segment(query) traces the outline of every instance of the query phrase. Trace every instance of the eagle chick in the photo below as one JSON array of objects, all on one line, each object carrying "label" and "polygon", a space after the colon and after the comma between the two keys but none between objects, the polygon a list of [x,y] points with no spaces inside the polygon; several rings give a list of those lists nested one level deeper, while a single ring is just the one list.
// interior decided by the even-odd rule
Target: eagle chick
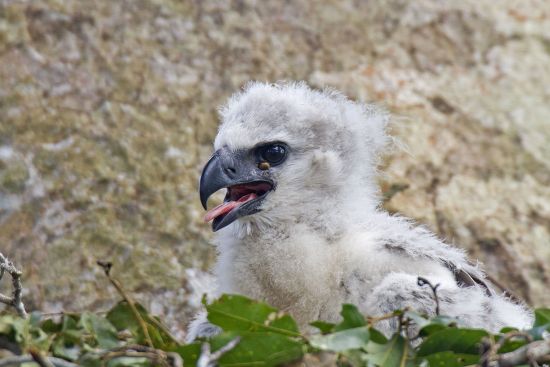
[{"label": "eagle chick", "polygon": [[[354,102],[334,90],[316,91],[301,83],[249,83],[242,92],[234,95],[220,111],[222,122],[214,144],[215,153],[203,170],[200,185],[201,201],[205,207],[209,196],[220,189],[228,189],[224,202],[207,213],[206,220],[212,220],[219,257],[215,269],[219,284],[218,293],[237,293],[261,300],[290,313],[303,329],[313,320],[338,321],[342,303],[355,303],[364,314],[376,316],[407,307],[432,315],[436,312],[430,287],[418,287],[417,280],[420,275],[439,287],[440,313],[458,318],[463,325],[497,331],[504,325],[527,329],[532,323],[532,314],[526,307],[494,292],[484,281],[485,275],[478,267],[468,262],[463,251],[445,244],[424,227],[416,226],[408,219],[390,214],[382,209],[376,171],[381,155],[389,141],[386,131],[389,115],[378,107]],[[188,339],[211,335],[219,331],[201,315],[191,324]],[[390,320],[378,325],[387,334],[395,332],[397,325]]]}]

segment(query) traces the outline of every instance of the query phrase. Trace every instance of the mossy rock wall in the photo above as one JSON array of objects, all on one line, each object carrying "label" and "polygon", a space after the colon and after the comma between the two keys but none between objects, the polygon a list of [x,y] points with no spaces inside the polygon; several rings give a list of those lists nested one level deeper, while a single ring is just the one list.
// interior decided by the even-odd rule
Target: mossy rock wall
[{"label": "mossy rock wall", "polygon": [[217,124],[216,107],[248,80],[274,81],[282,79],[305,80],[317,87],[332,86],[357,99],[385,104],[394,116],[393,132],[399,143],[387,160],[382,184],[388,198],[387,208],[417,219],[485,264],[488,273],[533,305],[550,304],[550,70],[550,8],[545,1],[428,1],[220,1],[121,0],[79,1],[5,1],[0,1],[0,250],[25,268],[26,301],[31,309],[58,310],[103,309],[117,297],[94,262],[98,259],[114,261],[114,271],[128,289],[157,313],[182,326],[197,303],[202,285],[210,280],[201,273],[214,259],[209,227],[202,223],[202,212],[197,195],[198,173],[209,155]]}]

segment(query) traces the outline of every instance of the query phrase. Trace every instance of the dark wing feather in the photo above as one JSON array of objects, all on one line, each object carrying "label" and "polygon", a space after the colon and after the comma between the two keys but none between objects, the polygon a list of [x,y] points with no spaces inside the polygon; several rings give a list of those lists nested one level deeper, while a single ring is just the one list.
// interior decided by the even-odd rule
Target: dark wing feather
[{"label": "dark wing feather", "polygon": [[[452,272],[459,287],[464,287],[479,286],[483,288],[488,296],[493,296],[494,292],[488,285],[484,280],[473,274],[463,269],[458,268],[455,264],[449,262],[443,261],[443,264]],[[394,241],[388,240],[386,244],[385,243],[385,248],[390,251],[396,253],[402,253],[403,255],[407,255],[406,247],[402,244]]]},{"label": "dark wing feather", "polygon": [[446,266],[454,275],[458,285],[463,287],[480,286],[484,288],[485,292],[488,296],[492,296],[495,294],[485,281],[474,275],[462,269],[457,268],[454,264],[449,263],[445,263]]}]

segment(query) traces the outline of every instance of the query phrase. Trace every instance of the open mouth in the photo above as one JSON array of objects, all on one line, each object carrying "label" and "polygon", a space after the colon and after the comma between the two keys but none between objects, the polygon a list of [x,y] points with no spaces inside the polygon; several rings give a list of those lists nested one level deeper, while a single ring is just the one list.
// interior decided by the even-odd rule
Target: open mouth
[{"label": "open mouth", "polygon": [[[259,181],[235,185],[227,187],[227,192],[223,203],[208,211],[203,219],[208,222],[213,220],[213,228],[221,228],[222,222],[231,222],[239,217],[252,214],[258,211],[258,207],[260,203],[273,188],[273,184],[263,181]],[[230,221],[226,220],[223,219],[230,219]]]}]

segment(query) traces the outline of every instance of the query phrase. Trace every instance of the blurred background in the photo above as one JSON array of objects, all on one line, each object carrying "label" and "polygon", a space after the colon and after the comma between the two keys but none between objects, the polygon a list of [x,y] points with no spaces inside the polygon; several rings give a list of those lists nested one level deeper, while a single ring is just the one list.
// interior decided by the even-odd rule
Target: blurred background
[{"label": "blurred background", "polygon": [[[66,0],[18,1],[0,0],[0,250],[24,269],[25,299],[28,308],[49,312],[105,309],[119,298],[95,263],[97,259],[113,261],[113,272],[136,298],[177,328],[183,328],[211,277],[206,273],[215,257],[209,225],[204,224],[196,187],[200,169],[211,153],[211,143],[218,127],[216,108],[247,81],[304,80],[316,87],[332,86],[355,99],[383,104],[394,114],[392,133],[400,142],[387,158],[381,180],[388,210],[411,216],[484,263],[488,273],[531,305],[550,305],[550,3],[546,0],[515,0],[413,1],[288,1]],[[1,284],[0,291],[8,291],[8,284]]]}]

